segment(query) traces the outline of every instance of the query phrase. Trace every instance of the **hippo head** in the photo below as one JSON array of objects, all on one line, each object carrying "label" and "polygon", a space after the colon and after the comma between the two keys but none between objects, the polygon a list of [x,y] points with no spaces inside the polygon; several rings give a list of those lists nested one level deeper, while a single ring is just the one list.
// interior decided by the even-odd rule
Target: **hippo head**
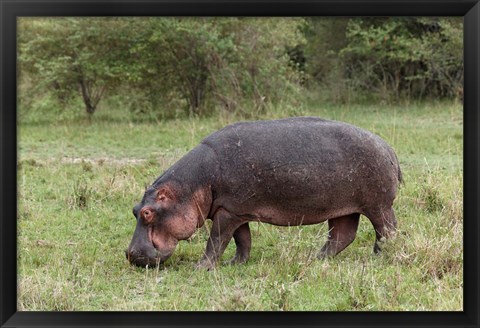
[{"label": "hippo head", "polygon": [[137,222],[135,231],[133,237],[129,246],[125,253],[128,260],[133,264],[143,267],[153,267],[167,260],[172,254],[179,240],[185,240],[192,236],[197,227],[198,219],[198,212],[195,207],[195,201],[191,199],[181,201],[172,188],[165,187],[157,188],[150,187],[146,191],[142,201],[133,208],[133,213]]}]

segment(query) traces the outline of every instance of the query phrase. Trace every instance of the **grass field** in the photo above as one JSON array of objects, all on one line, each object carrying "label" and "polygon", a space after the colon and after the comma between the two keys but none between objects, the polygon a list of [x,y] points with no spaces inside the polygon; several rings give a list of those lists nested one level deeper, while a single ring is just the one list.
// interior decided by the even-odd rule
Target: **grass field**
[{"label": "grass field", "polygon": [[[463,306],[463,113],[460,104],[443,102],[397,106],[323,106],[313,103],[300,110],[273,111],[262,118],[275,118],[298,115],[313,115],[349,122],[376,133],[393,146],[400,160],[405,182],[401,187],[394,206],[400,230],[395,239],[387,242],[381,255],[372,255],[374,232],[369,220],[362,218],[356,240],[336,258],[319,261],[314,258],[326,239],[327,224],[289,228],[251,223],[253,249],[247,264],[235,266],[221,264],[214,271],[193,270],[194,264],[202,256],[208,236],[207,228],[199,230],[190,241],[180,242],[173,256],[157,269],[142,269],[129,265],[123,253],[133,234],[136,222],[130,210],[141,198],[145,187],[208,134],[238,119],[233,117],[188,118],[165,121],[143,120],[107,109],[98,112],[91,122],[78,117],[49,123],[49,119],[35,120],[20,117],[18,143],[18,310],[306,310],[321,311],[446,310],[461,311]],[[233,256],[235,249],[232,241],[221,260],[226,261]]]}]

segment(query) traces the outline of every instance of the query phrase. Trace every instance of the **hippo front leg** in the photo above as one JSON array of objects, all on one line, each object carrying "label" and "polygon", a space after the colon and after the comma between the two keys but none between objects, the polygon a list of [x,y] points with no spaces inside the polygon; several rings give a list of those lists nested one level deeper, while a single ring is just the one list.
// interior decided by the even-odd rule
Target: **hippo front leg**
[{"label": "hippo front leg", "polygon": [[233,237],[236,245],[236,252],[234,258],[230,260],[230,264],[238,264],[245,263],[248,259],[250,254],[251,244],[251,236],[250,229],[248,223],[244,223],[234,231]]},{"label": "hippo front leg", "polygon": [[234,233],[244,221],[232,214],[221,208],[215,214],[213,218],[213,223],[209,239],[208,239],[205,253],[201,260],[196,264],[196,268],[200,268],[211,269],[215,267],[219,259],[225,250]]}]

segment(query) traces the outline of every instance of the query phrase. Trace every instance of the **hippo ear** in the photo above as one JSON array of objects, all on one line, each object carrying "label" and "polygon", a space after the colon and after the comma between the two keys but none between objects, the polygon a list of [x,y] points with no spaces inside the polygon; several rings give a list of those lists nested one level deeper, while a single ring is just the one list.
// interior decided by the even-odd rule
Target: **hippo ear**
[{"label": "hippo ear", "polygon": [[161,188],[157,190],[157,201],[162,202],[172,200],[174,200],[174,195],[170,189],[165,188]]}]

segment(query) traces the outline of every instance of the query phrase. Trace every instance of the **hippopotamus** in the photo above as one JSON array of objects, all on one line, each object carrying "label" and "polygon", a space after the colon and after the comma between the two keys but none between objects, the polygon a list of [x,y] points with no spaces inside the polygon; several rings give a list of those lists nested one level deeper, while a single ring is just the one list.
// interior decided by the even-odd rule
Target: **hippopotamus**
[{"label": "hippopotamus", "polygon": [[380,250],[380,242],[394,235],[397,223],[392,205],[402,178],[398,159],[393,149],[379,136],[351,124],[314,117],[298,117],[292,118],[235,123],[211,134],[169,168],[147,188],[140,203],[132,209],[137,222],[134,234],[126,253],[127,259],[137,266],[155,266],[167,260],[173,253],[178,241],[189,239],[209,218],[213,222],[203,257],[195,266],[208,269],[214,268],[233,236],[237,249],[231,263],[243,263],[248,260],[251,248],[250,222],[262,222],[280,226],[310,225],[328,221],[328,238],[318,254],[318,258],[333,257],[347,247],[355,238],[361,214],[368,218],[372,224],[376,235],[373,250],[377,254]]}]

